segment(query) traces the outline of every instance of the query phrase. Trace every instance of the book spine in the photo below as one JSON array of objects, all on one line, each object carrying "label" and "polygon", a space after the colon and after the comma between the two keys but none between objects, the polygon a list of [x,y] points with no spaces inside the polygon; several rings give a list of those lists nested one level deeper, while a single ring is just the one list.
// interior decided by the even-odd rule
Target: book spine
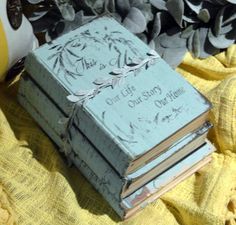
[{"label": "book spine", "polygon": [[[109,187],[109,182],[104,182],[104,178],[98,177],[94,172],[78,155],[74,154],[70,154],[69,159],[73,161],[73,162],[78,168],[86,178],[95,188],[107,201],[117,213],[120,217],[124,217],[124,211],[120,206],[121,199],[117,198],[117,196],[115,196],[114,191],[111,191]],[[58,146],[62,145],[61,144],[61,140],[55,132],[50,126],[47,121],[45,121],[31,105],[22,95],[18,95],[18,99],[20,103],[33,117],[37,122],[43,126],[44,131],[48,133]],[[99,160],[95,163],[99,165]],[[87,149],[82,149],[85,150]]]},{"label": "book spine", "polygon": [[[94,187],[106,200],[112,207],[121,218],[123,218],[125,214],[124,210],[120,207],[120,203],[121,201],[116,198],[113,193],[111,193],[107,185],[107,182],[105,185],[104,180],[100,179],[99,178],[88,166],[88,165],[77,156],[75,154],[71,154],[69,159],[71,160],[85,177]],[[43,124],[44,130],[45,132],[50,133],[50,137],[54,140],[56,140],[57,145],[60,145],[60,140],[55,132],[51,128],[47,122],[43,121],[43,120],[31,106],[27,101],[25,98],[20,95],[19,94],[18,99],[23,107],[32,115],[34,119],[38,122],[40,121],[40,124]]]},{"label": "book spine", "polygon": [[51,74],[50,71],[44,63],[39,61],[37,57],[33,54],[35,53],[30,53],[27,57],[25,63],[25,69],[36,82],[39,86],[43,88],[48,95],[55,101],[58,106],[63,105],[62,109],[66,115],[70,115],[72,111],[73,105],[73,103],[69,102],[66,97],[68,95],[68,91],[61,85],[59,81],[55,80]]},{"label": "book spine", "polygon": [[[118,200],[121,195],[122,190],[126,183],[125,179],[120,178],[113,168],[109,164],[89,142],[76,128],[74,125],[71,130],[70,134],[72,138],[71,143],[71,148],[74,153],[78,155],[80,159],[87,163],[89,166],[102,181],[107,184],[108,189],[115,195]],[[50,127],[48,135],[54,140],[59,147],[63,150],[64,143],[61,138],[60,135],[55,128],[57,128],[58,121],[63,115],[41,91],[31,83],[24,80],[22,80],[20,84],[19,92],[20,103],[24,97],[26,103],[28,101],[27,109],[29,109],[29,104],[33,108],[30,113],[40,125],[44,129],[49,126]]]},{"label": "book spine", "polygon": [[[100,152],[112,165],[120,175],[120,176],[124,176],[130,164],[133,159],[133,155],[120,146],[119,142],[116,142],[115,138],[111,138],[110,134],[104,132],[104,131],[100,125],[96,123],[94,119],[90,117],[88,112],[83,108],[79,108],[74,122],[79,129],[85,136],[89,137],[90,141],[95,145]],[[71,93],[62,86],[59,81],[55,80],[51,74],[50,70],[35,54],[31,53],[26,60],[25,66],[26,70],[32,78],[44,91],[61,109],[67,117],[72,114],[71,113],[73,109],[73,104],[67,100],[67,96]]]},{"label": "book spine", "polygon": [[202,160],[208,156],[214,151],[214,147],[207,141],[204,145],[195,150],[196,151],[192,153],[179,162],[157,177],[153,179],[153,180],[129,196],[122,201],[122,206],[128,210],[139,204],[146,198],[157,192],[163,188],[168,184],[195,165]]}]

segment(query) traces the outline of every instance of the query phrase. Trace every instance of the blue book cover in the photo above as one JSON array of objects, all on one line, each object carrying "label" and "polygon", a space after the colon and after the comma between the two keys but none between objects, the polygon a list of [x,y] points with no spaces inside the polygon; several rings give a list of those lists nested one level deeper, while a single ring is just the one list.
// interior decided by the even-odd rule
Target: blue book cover
[{"label": "blue book cover", "polygon": [[64,124],[64,134],[69,139],[66,133],[73,123],[90,140],[117,171],[122,176],[137,169],[188,133],[194,130],[207,120],[207,113],[210,107],[210,103],[182,77],[174,71],[161,59],[159,55],[112,18],[108,16],[103,16],[49,43],[42,46],[34,51],[27,57],[25,66],[27,71],[64,112],[68,122]]},{"label": "blue book cover", "polygon": [[[70,135],[73,140],[68,148],[65,148],[63,141],[61,138],[60,127],[61,125],[58,121],[63,118],[63,114],[38,86],[25,74],[20,83],[19,92],[19,96],[25,99],[37,113],[36,120],[38,121],[37,117],[41,116],[41,120],[45,121],[57,135],[55,140],[55,134],[51,137],[58,145],[64,153],[69,148],[71,152],[77,154],[94,172],[100,179],[106,180],[109,184],[107,188],[113,191],[117,198],[124,198],[167,169],[189,154],[205,142],[206,135],[208,130],[211,126],[207,123],[194,132],[187,135],[172,146],[158,157],[148,163],[143,167],[132,173],[131,173],[124,177],[120,177],[107,161],[102,156],[96,148],[91,144],[87,138],[83,136],[75,126],[71,129]],[[45,123],[39,123],[44,130]],[[71,153],[67,151],[67,155]],[[50,132],[48,136],[51,136]]]},{"label": "blue book cover", "polygon": [[[68,156],[80,171],[94,187],[106,200],[121,218],[127,218],[133,215],[137,211],[145,207],[149,203],[153,201],[162,194],[169,190],[179,182],[192,174],[209,161],[209,156],[213,151],[213,147],[208,143],[207,143],[191,154],[163,173],[159,176],[155,178],[129,196],[123,199],[119,198],[114,194],[116,190],[109,190],[109,181],[99,176],[76,154],[69,154]],[[19,100],[24,107],[43,128],[58,145],[62,144],[60,138],[53,129],[49,126],[48,121],[44,120],[40,115],[37,110],[33,107],[29,103],[25,98],[19,95]],[[85,146],[85,152],[87,149]],[[97,163],[99,160],[97,157]]]}]

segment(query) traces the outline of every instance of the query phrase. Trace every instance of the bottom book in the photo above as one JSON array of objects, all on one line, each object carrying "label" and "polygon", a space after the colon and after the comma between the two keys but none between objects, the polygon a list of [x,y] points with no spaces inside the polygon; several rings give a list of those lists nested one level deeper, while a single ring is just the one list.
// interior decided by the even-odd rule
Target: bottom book
[{"label": "bottom book", "polygon": [[[183,164],[178,166],[183,166],[182,168],[182,172],[179,176],[173,177],[171,175],[172,180],[168,182],[162,187],[157,188],[153,187],[149,192],[146,185],[141,189],[141,193],[135,193],[135,195],[130,195],[132,196],[128,197],[122,201],[122,206],[124,206],[124,213],[125,211],[124,219],[128,219],[129,218],[149,204],[156,200],[164,194],[173,188],[178,184],[186,179],[204,166],[211,161],[211,156],[206,156],[208,157],[204,158],[190,168],[184,168]],[[163,181],[161,180],[166,178],[167,174],[164,173],[162,178],[160,175],[160,184],[161,182]],[[152,186],[158,185],[154,183],[158,180],[156,179],[155,178],[152,182]],[[133,207],[132,206],[135,202],[139,202],[140,201],[141,202],[137,205]],[[125,207],[129,206],[129,208]],[[143,197],[141,196],[144,195]],[[140,200],[143,199],[145,200]]]},{"label": "bottom book", "polygon": [[[107,187],[108,183],[98,177],[87,163],[80,159],[79,156],[72,152],[68,156],[71,160],[79,169],[82,173],[87,179],[102,195],[109,203],[119,216],[126,219],[133,215],[138,211],[143,208],[149,203],[155,200],[163,194],[172,188],[177,184],[191,175],[203,166],[208,163],[211,159],[210,155],[214,150],[214,148],[207,140],[202,146],[198,148],[186,157],[164,172],[150,181],[146,184],[128,196],[122,199],[117,199],[110,191]],[[46,119],[41,116],[36,107],[30,104],[25,97],[19,95],[18,98],[23,107],[27,110],[43,129],[52,139],[59,147],[63,144],[61,139],[55,131],[48,124]]]}]

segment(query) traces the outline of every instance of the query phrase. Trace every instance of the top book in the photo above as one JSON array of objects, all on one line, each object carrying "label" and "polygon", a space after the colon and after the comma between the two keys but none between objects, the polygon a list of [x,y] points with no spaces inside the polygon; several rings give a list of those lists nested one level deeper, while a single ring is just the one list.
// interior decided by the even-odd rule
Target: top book
[{"label": "top book", "polygon": [[48,96],[65,114],[65,118],[57,122],[64,134],[65,148],[70,148],[70,128],[73,123],[91,142],[110,163],[121,176],[131,173],[144,165],[187,134],[194,131],[206,121],[211,104],[180,75],[173,70],[161,59],[159,55],[110,16],[102,16],[58,38],[50,43],[45,44],[29,54],[25,64],[26,70],[39,86]]}]

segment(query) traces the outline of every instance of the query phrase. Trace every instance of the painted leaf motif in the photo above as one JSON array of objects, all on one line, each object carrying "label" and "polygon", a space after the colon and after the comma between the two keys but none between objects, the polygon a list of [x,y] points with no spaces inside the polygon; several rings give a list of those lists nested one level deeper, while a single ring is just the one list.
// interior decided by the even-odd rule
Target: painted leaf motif
[{"label": "painted leaf motif", "polygon": [[49,60],[53,59],[53,58],[58,56],[59,54],[57,52],[53,54],[48,57],[47,60]]},{"label": "painted leaf motif", "polygon": [[67,98],[70,102],[75,103],[79,101],[79,97],[75,95],[71,95],[67,96]]},{"label": "painted leaf motif", "polygon": [[114,68],[116,69],[112,69],[114,70],[110,73],[113,75],[119,75],[123,73],[125,71],[119,68]]},{"label": "painted leaf motif", "polygon": [[138,65],[139,64],[143,61],[142,60],[138,58],[135,58],[131,61],[134,63]]},{"label": "painted leaf motif", "polygon": [[151,49],[148,54],[148,55],[155,56],[159,56],[157,52],[155,50]]},{"label": "painted leaf motif", "polygon": [[119,84],[119,79],[112,79],[112,88],[113,88],[117,85]]},{"label": "painted leaf motif", "polygon": [[138,64],[134,62],[129,63],[126,65],[129,66],[125,68],[134,67],[138,65]]},{"label": "painted leaf motif", "polygon": [[103,84],[105,81],[103,78],[98,78],[94,81],[93,82],[94,84],[99,85]]},{"label": "painted leaf motif", "polygon": [[74,95],[79,96],[85,96],[86,95],[91,91],[87,90],[79,90],[81,91],[77,91]]}]

